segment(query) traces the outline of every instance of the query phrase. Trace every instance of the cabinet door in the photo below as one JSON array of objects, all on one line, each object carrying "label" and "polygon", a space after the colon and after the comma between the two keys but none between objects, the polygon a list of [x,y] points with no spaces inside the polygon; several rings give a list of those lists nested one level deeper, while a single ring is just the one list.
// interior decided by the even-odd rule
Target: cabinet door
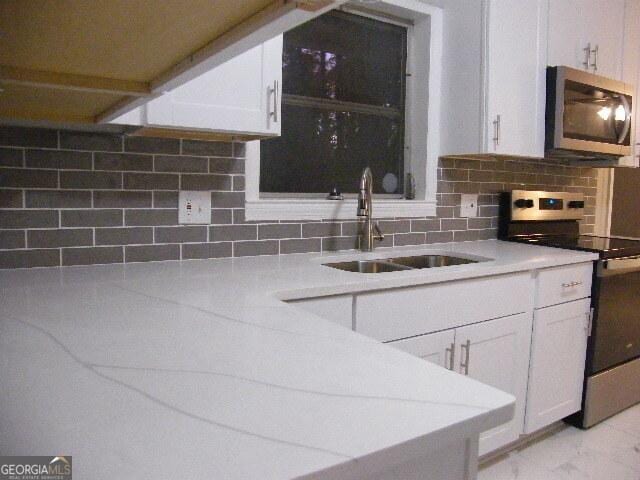
[{"label": "cabinet door", "polygon": [[547,16],[541,0],[491,0],[489,4],[488,21],[487,110],[486,129],[487,152],[538,157],[544,156],[544,116],[546,55],[542,54],[545,34],[540,28]]},{"label": "cabinet door", "polygon": [[549,0],[548,29],[548,66],[566,66],[578,69],[583,69],[586,54],[583,50],[587,45],[585,22],[583,11],[587,4],[591,3],[590,0]]},{"label": "cabinet door", "polygon": [[636,86],[635,92],[636,96],[634,100],[636,102],[633,106],[635,126],[632,136],[632,140],[634,147],[632,155],[625,157],[621,160],[620,164],[625,166],[638,167],[640,163],[640,108],[638,108],[637,103],[640,98],[640,20],[640,0],[626,0],[625,5],[624,53],[623,55],[622,80],[626,83]]},{"label": "cabinet door", "polygon": [[280,101],[282,70],[282,35],[252,49],[150,102],[146,106],[146,125],[246,133],[280,135]]},{"label": "cabinet door", "polygon": [[428,361],[449,369],[455,363],[454,352],[455,329],[452,329],[402,340],[390,342],[387,344]]},{"label": "cabinet door", "polygon": [[622,72],[624,44],[625,6],[625,0],[583,0],[581,13],[584,17],[584,23],[586,30],[584,41],[591,43],[592,48],[598,48],[597,58],[593,54],[591,60],[597,64],[597,70],[591,69],[596,74],[620,80],[622,76]]},{"label": "cabinet door", "polygon": [[[549,0],[548,48],[549,64],[554,66],[563,65],[579,69],[585,69],[586,53],[584,49],[589,43],[592,49],[598,46],[597,63],[597,74],[620,80],[622,63],[625,0]],[[589,60],[590,64],[597,60],[592,53]],[[594,71],[591,66],[589,70]]]},{"label": "cabinet door", "polygon": [[525,424],[525,432],[530,433],[561,419],[579,410],[581,406],[589,318],[590,298],[536,310],[534,316],[532,347],[527,402],[527,410]]},{"label": "cabinet door", "polygon": [[490,452],[518,439],[523,430],[529,361],[532,317],[528,312],[456,329],[456,350],[458,354],[458,371],[481,382],[516,396],[516,405],[514,417],[510,422],[485,432],[480,435],[480,455]]}]

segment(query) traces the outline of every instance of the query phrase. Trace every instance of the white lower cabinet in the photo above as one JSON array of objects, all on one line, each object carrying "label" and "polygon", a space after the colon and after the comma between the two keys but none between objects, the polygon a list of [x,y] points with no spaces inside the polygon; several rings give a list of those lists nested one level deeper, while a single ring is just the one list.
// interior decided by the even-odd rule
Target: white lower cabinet
[{"label": "white lower cabinet", "polygon": [[531,318],[530,312],[511,316],[462,327],[456,329],[456,352],[458,360],[456,370],[472,378],[516,396],[516,406],[514,418],[510,422],[483,433],[480,437],[479,455],[483,455],[518,439],[522,429],[524,419],[530,352]]},{"label": "white lower cabinet", "polygon": [[450,369],[454,369],[455,339],[455,329],[451,329],[444,331],[391,342],[388,344],[408,353],[440,366]]},{"label": "white lower cabinet", "polygon": [[[355,294],[293,301],[296,306],[350,328],[354,319],[354,330],[422,359],[459,373],[513,395],[516,399],[514,418],[510,422],[483,433],[479,441],[479,454],[484,455],[516,441],[521,434],[534,432],[579,410],[581,405],[583,379],[589,322],[592,262],[543,269],[535,274],[524,272]],[[474,398],[462,398],[461,403],[473,404]]]},{"label": "white lower cabinet", "polygon": [[580,300],[535,310],[534,318],[531,359],[525,427],[525,433],[530,433],[580,410],[582,395],[586,348],[589,324],[590,298]]},{"label": "white lower cabinet", "polygon": [[[516,396],[516,407],[514,417],[510,422],[483,433],[480,437],[479,454],[483,455],[518,439],[523,427],[529,366],[531,330],[531,313],[524,313],[447,330],[387,343],[406,352],[462,374]],[[474,399],[465,399],[471,405]]]}]

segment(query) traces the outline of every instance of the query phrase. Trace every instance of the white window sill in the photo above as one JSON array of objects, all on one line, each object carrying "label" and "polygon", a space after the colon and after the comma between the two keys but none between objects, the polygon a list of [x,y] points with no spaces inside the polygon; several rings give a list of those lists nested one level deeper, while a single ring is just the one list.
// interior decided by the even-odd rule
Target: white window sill
[{"label": "white window sill", "polygon": [[[340,201],[335,201],[319,199],[261,199],[259,200],[246,200],[245,205],[245,219],[253,221],[302,220],[345,219],[356,219],[357,199],[348,199]],[[403,217],[427,217],[436,215],[436,202],[421,200],[373,200],[373,217],[378,218]]]}]

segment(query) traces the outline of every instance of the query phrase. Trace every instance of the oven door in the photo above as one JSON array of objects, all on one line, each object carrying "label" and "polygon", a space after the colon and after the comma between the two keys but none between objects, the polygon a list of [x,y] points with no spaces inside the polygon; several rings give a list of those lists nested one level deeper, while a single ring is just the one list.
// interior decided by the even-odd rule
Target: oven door
[{"label": "oven door", "polygon": [[557,77],[555,148],[625,156],[632,153],[631,144],[633,96],[631,87],[619,81],[564,67],[559,67]]},{"label": "oven door", "polygon": [[597,262],[594,296],[594,321],[590,347],[591,352],[588,370],[591,375],[640,356],[640,257],[630,257],[617,259],[603,260]]}]

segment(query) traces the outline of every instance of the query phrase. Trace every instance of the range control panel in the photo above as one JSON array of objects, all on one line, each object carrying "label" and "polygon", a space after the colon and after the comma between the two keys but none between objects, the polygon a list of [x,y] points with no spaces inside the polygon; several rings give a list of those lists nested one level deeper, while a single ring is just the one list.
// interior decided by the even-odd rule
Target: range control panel
[{"label": "range control panel", "polygon": [[583,193],[563,192],[552,192],[517,190],[511,191],[511,221],[518,221],[549,220],[578,220],[583,218],[585,203]]}]

